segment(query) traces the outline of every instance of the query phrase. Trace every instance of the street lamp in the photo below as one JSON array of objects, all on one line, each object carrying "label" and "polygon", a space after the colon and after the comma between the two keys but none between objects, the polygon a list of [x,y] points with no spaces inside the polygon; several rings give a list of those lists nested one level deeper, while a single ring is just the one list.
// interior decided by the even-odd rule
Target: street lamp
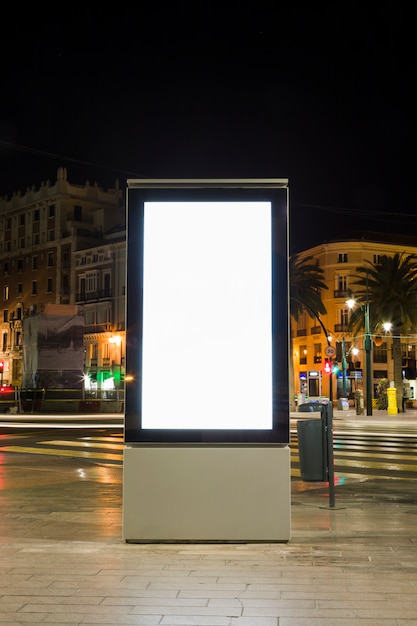
[{"label": "street lamp", "polygon": [[372,370],[371,357],[371,349],[372,345],[371,340],[369,322],[369,302],[367,297],[365,308],[365,339],[364,344],[366,355],[366,401],[367,415],[372,417],[372,381],[371,374]]},{"label": "street lamp", "polygon": [[[372,416],[372,375],[371,352],[372,344],[370,332],[370,324],[368,290],[366,292],[366,300],[365,307],[359,305],[364,314],[365,322],[365,331],[364,346],[366,358],[365,366],[366,378],[366,406],[367,416]],[[352,309],[357,302],[353,299],[348,299],[346,302],[347,306]]]}]

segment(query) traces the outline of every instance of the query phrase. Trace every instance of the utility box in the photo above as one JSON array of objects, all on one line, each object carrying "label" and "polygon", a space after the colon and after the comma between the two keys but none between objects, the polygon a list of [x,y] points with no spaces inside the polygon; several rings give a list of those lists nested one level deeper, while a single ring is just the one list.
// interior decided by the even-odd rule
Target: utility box
[{"label": "utility box", "polygon": [[298,444],[301,478],[305,481],[319,481],[323,482],[327,480],[327,465],[325,440],[326,434],[326,412],[328,409],[328,405],[315,402],[302,404],[298,408],[298,412],[321,412],[321,418],[317,419],[304,419],[298,420],[297,426]]}]

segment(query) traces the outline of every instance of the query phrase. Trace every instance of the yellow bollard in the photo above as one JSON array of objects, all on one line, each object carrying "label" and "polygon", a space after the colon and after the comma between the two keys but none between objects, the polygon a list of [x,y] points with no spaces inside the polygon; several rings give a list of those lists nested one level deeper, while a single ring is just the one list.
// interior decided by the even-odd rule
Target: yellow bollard
[{"label": "yellow bollard", "polygon": [[394,387],[389,387],[387,388],[388,408],[388,414],[391,415],[398,414],[398,409],[396,401],[396,388]]}]

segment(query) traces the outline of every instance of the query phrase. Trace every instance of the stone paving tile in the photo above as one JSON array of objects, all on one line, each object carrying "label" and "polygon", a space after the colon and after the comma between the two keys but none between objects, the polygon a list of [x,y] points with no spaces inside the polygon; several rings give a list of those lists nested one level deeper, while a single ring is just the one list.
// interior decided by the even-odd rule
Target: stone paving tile
[{"label": "stone paving tile", "polygon": [[417,493],[413,481],[351,480],[336,489],[336,507],[329,508],[326,484],[306,484],[294,479],[292,486],[292,537],[290,542],[281,544],[135,545],[122,542],[122,487],[120,474],[77,460],[45,457],[41,466],[30,455],[3,454],[0,465],[0,529],[0,624],[40,624],[73,626],[85,624],[150,626],[353,626],[417,626]]}]

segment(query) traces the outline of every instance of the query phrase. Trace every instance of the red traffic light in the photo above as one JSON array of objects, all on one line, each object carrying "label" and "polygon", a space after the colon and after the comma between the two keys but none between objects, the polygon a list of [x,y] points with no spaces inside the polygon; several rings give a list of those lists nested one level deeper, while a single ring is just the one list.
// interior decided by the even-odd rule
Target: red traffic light
[{"label": "red traffic light", "polygon": [[325,359],[324,368],[324,372],[328,374],[331,374],[332,372],[332,364],[330,360],[329,359]]},{"label": "red traffic light", "polygon": [[0,361],[0,371],[3,371],[4,367],[4,362],[2,361]]}]

